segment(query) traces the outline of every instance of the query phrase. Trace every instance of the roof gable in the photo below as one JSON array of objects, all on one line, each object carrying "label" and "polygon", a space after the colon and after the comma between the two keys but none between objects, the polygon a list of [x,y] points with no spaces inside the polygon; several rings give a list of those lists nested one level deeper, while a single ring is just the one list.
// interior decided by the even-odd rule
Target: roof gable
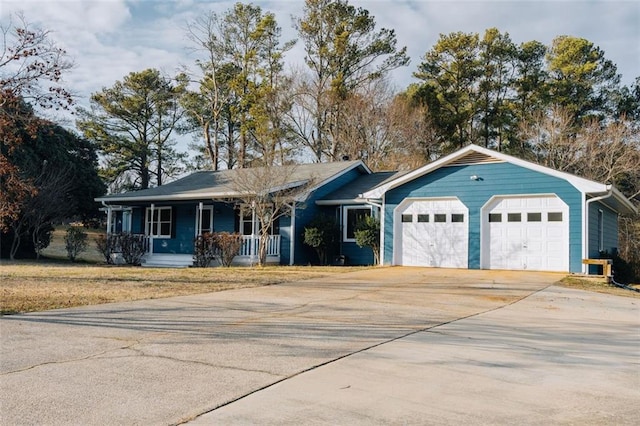
[{"label": "roof gable", "polygon": [[629,200],[625,198],[622,194],[610,185],[600,183],[546,167],[508,155],[481,147],[472,144],[413,171],[391,180],[369,191],[363,193],[362,197],[366,199],[380,199],[388,191],[443,167],[450,167],[474,164],[483,164],[501,162],[506,162],[567,181],[578,190],[589,195],[604,195],[610,191],[625,211],[634,212],[635,208]]}]

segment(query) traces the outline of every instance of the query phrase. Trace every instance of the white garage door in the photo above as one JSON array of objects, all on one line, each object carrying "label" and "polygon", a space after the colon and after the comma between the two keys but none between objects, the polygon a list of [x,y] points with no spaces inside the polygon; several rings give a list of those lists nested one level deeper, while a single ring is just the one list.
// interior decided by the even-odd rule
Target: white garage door
[{"label": "white garage door", "polygon": [[486,269],[532,270],[549,271],[569,271],[568,206],[556,196],[532,196],[530,197],[498,197],[489,202],[482,210],[483,219],[482,266]]},{"label": "white garage door", "polygon": [[460,200],[452,198],[446,199],[433,199],[405,200],[396,210],[394,219],[396,224],[395,265],[461,268],[468,268],[468,210]]}]

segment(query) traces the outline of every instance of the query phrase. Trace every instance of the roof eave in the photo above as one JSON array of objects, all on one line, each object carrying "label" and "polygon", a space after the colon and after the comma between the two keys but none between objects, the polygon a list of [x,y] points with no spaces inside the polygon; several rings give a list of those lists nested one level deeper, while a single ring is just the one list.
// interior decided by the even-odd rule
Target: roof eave
[{"label": "roof eave", "polygon": [[315,201],[316,205],[325,206],[345,205],[348,204],[364,204],[368,201],[367,200],[360,198],[355,198],[351,199],[346,199],[324,200],[319,200]]},{"label": "roof eave", "polygon": [[155,201],[183,201],[207,199],[226,199],[241,196],[241,193],[234,191],[227,192],[204,193],[192,194],[193,193],[185,194],[160,195],[129,197],[118,197],[117,195],[113,196],[100,197],[93,199],[97,202],[112,203],[150,202]]}]

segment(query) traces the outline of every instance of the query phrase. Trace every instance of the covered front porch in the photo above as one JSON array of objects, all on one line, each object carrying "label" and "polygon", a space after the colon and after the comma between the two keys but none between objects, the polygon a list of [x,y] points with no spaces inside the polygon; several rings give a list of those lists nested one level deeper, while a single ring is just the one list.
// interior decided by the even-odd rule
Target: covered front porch
[{"label": "covered front porch", "polygon": [[[153,246],[153,236],[145,236],[148,242],[146,245],[149,249],[142,259],[141,267],[189,267],[193,265],[193,254],[168,253],[164,252],[155,252],[151,249]],[[248,235],[241,237],[243,241],[239,253],[234,258],[232,264],[236,266],[252,266],[258,263],[258,248],[260,237]],[[280,249],[281,235],[270,235],[267,244],[267,264],[280,264]],[[219,260],[215,257],[210,266],[213,267],[220,266]]]},{"label": "covered front porch", "polygon": [[[206,233],[223,232],[242,234],[242,245],[233,260],[233,265],[254,265],[258,263],[258,250],[261,238],[259,234],[259,221],[250,207],[230,202],[211,201],[174,203],[155,203],[131,205],[106,205],[103,210],[107,213],[107,234],[128,233],[143,238],[145,253],[141,260],[142,267],[188,267],[193,265],[194,241],[197,237]],[[280,264],[282,260],[282,239],[278,222],[270,230],[266,247],[266,264]],[[221,263],[215,257],[210,266],[217,266]]]}]

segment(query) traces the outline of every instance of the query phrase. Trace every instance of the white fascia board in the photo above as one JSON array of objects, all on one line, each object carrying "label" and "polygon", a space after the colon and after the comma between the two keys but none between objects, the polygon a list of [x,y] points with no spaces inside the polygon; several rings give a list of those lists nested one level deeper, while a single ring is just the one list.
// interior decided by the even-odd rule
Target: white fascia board
[{"label": "white fascia board", "polygon": [[362,194],[362,198],[373,199],[380,199],[389,190],[429,173],[441,167],[447,163],[457,159],[465,155],[475,147],[474,145],[470,145],[462,149],[437,160],[424,166],[388,182],[387,183]]},{"label": "white fascia board", "polygon": [[368,201],[360,198],[356,198],[358,199],[351,199],[329,200],[318,200],[314,203],[317,205],[328,206],[340,205],[353,204],[364,204]]},{"label": "white fascia board", "polygon": [[98,202],[113,203],[129,203],[133,202],[168,201],[184,201],[206,199],[221,199],[235,197],[242,195],[241,193],[234,191],[229,191],[225,192],[193,193],[165,195],[139,196],[135,197],[105,197],[95,198],[94,200]]},{"label": "white fascia board", "polygon": [[638,210],[634,204],[623,194],[616,188],[612,186],[612,195],[621,205],[628,210],[624,213],[634,214],[638,214]]},{"label": "white fascia board", "polygon": [[567,181],[580,191],[587,193],[600,193],[608,191],[608,186],[604,184],[599,183],[564,172],[559,171],[508,155],[475,145],[468,145],[460,150],[448,155],[388,183],[363,194],[364,198],[379,198],[387,191],[431,172],[442,167],[455,160],[462,157],[471,151],[478,152],[518,166],[562,179]]}]

